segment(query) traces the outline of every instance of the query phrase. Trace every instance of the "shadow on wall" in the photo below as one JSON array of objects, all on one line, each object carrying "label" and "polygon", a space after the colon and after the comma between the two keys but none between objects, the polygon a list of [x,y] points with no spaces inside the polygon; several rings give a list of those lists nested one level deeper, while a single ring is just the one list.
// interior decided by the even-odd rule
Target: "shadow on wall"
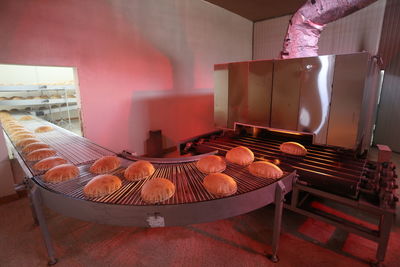
[{"label": "shadow on wall", "polygon": [[[172,71],[172,91],[179,91],[192,90],[194,87],[194,52],[188,43],[189,34],[196,34],[189,31],[185,26],[188,22],[185,16],[185,11],[186,5],[177,5],[177,2],[150,0],[146,1],[135,1],[131,2],[121,1],[114,1],[109,3],[117,11],[113,14],[121,14],[122,21],[126,21],[128,25],[132,25],[139,34],[155,49],[168,58]],[[164,11],[161,13],[155,11],[155,6]],[[157,72],[153,75],[159,75]]]},{"label": "shadow on wall", "polygon": [[130,136],[129,143],[127,148],[141,155],[145,153],[145,142],[148,137],[148,131],[161,129],[163,136],[163,148],[169,148],[175,146],[180,140],[212,130],[213,120],[213,94],[209,93],[200,95],[171,95],[165,94],[161,96],[156,92],[153,95],[149,93],[137,93],[134,94],[129,117],[128,135]]}]

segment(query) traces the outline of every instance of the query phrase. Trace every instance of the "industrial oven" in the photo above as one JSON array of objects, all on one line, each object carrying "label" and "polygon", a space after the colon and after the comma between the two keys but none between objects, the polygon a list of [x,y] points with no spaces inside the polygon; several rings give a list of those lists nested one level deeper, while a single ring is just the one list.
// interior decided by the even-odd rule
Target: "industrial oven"
[{"label": "industrial oven", "polygon": [[[396,206],[398,199],[394,192],[397,189],[395,167],[390,161],[391,151],[387,146],[378,145],[379,154],[377,163],[367,160],[367,153],[372,143],[374,126],[380,91],[380,71],[373,57],[366,53],[336,55],[278,60],[265,60],[217,64],[214,69],[215,85],[214,109],[215,123],[220,130],[185,140],[179,146],[182,154],[188,153],[201,154],[216,150],[223,155],[235,146],[246,146],[254,152],[257,159],[272,161],[285,170],[289,168],[295,169],[298,175],[291,194],[286,200],[285,207],[299,213],[328,223],[371,240],[378,244],[375,264],[380,264],[384,259]],[[305,157],[292,156],[282,153],[279,149],[280,144],[289,141],[295,141],[305,146],[308,151]],[[345,216],[322,203],[330,203],[332,207],[343,205],[353,214],[366,213],[369,218],[374,218],[374,226],[370,228],[353,216]]]}]

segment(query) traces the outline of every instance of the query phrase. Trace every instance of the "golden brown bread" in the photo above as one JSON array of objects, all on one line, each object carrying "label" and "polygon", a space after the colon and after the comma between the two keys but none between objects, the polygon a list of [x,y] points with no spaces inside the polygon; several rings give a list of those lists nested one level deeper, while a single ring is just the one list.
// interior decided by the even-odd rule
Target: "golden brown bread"
[{"label": "golden brown bread", "polygon": [[32,143],[39,142],[41,141],[35,138],[24,138],[24,139],[17,141],[16,144],[18,147],[23,147],[23,148],[28,145]]},{"label": "golden brown bread", "polygon": [[61,164],[50,169],[45,173],[43,177],[44,181],[51,183],[55,183],[69,180],[75,177],[79,174],[79,169],[75,166],[71,164]]},{"label": "golden brown bread", "polygon": [[56,151],[52,149],[48,148],[42,148],[33,151],[26,155],[26,159],[29,161],[37,161],[48,157],[53,156],[56,154]]},{"label": "golden brown bread", "polygon": [[52,126],[46,125],[42,126],[40,126],[35,129],[35,133],[42,133],[52,131],[54,130]]},{"label": "golden brown bread", "polygon": [[50,169],[56,166],[67,163],[67,160],[57,156],[52,156],[54,157],[48,157],[43,159],[39,161],[33,165],[33,169],[39,171],[45,171]]},{"label": "golden brown bread", "polygon": [[35,138],[35,135],[31,133],[19,133],[21,134],[14,135],[12,138],[13,141],[16,142],[20,141],[20,140],[28,138]]},{"label": "golden brown bread", "polygon": [[147,181],[143,186],[141,190],[141,196],[144,202],[149,203],[156,203],[164,201],[170,198],[174,195],[176,189],[174,184],[170,181],[168,179],[162,178],[154,178],[152,179]]},{"label": "golden brown bread", "polygon": [[150,162],[142,160],[139,160],[129,165],[127,169],[124,172],[124,178],[130,181],[135,181],[144,179],[152,175],[155,171],[154,167]]},{"label": "golden brown bread", "polygon": [[19,125],[15,125],[11,126],[5,127],[3,128],[8,132],[12,134],[12,133],[23,130],[28,130],[24,127]]},{"label": "golden brown bread", "polygon": [[26,116],[22,116],[19,120],[23,121],[32,120],[33,118],[33,117],[29,115],[24,115]]},{"label": "golden brown bread", "polygon": [[27,153],[29,153],[35,150],[37,150],[43,148],[47,148],[51,147],[47,144],[42,142],[36,142],[29,144],[25,146],[22,150],[22,152]]},{"label": "golden brown bread", "polygon": [[90,168],[90,172],[97,174],[104,174],[114,170],[120,167],[121,163],[120,159],[118,157],[114,156],[105,156],[95,161]]},{"label": "golden brown bread", "polygon": [[217,196],[227,196],[235,194],[237,191],[237,184],[235,180],[231,177],[225,174],[221,173],[212,173],[205,177],[203,181],[203,185],[210,194]]},{"label": "golden brown bread", "polygon": [[117,176],[105,174],[99,175],[95,177],[85,185],[83,191],[86,197],[99,197],[107,195],[112,193],[122,187],[122,183],[121,181]]},{"label": "golden brown bread", "polygon": [[285,142],[280,145],[280,150],[285,153],[293,155],[301,156],[305,156],[307,152],[307,149],[302,145],[296,142]]},{"label": "golden brown bread", "polygon": [[224,159],[222,157],[214,155],[210,155],[210,156],[203,157],[203,158],[198,161],[197,160],[196,166],[200,171],[207,174],[212,173],[219,172],[223,172],[226,168],[226,163]]},{"label": "golden brown bread", "polygon": [[283,175],[283,172],[279,167],[272,163],[265,161],[256,161],[258,162],[254,162],[248,166],[249,171],[252,175],[263,178],[272,178],[276,179],[279,178]]},{"label": "golden brown bread", "polygon": [[226,158],[229,162],[244,166],[248,165],[254,161],[254,155],[252,151],[246,147],[242,146],[238,146],[238,147],[233,148],[226,153]]},{"label": "golden brown bread", "polygon": [[18,135],[28,134],[33,135],[33,133],[25,129],[21,129],[21,130],[14,131],[10,136],[11,139],[14,140],[15,140]]}]

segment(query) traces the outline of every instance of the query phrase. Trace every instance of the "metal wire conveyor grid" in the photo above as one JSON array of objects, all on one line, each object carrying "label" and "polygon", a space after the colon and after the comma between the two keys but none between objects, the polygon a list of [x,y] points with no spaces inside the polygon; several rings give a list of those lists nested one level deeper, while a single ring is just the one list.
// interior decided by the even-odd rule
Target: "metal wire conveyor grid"
[{"label": "metal wire conveyor grid", "polygon": [[[189,203],[212,200],[218,198],[208,192],[201,183],[206,175],[197,170],[195,162],[186,163],[162,164],[153,164],[156,170],[154,174],[146,179],[133,182],[128,181],[123,178],[124,169],[133,162],[121,158],[122,166],[111,173],[121,178],[122,183],[122,187],[118,190],[106,196],[95,198],[88,198],[84,196],[83,191],[84,186],[96,175],[88,172],[90,165],[80,166],[80,174],[77,178],[67,181],[54,184],[43,182],[41,175],[33,178],[44,187],[56,192],[75,198],[97,202],[112,204],[131,205],[147,205],[141,198],[140,194],[142,187],[147,180],[158,177],[168,178],[176,187],[176,192],[171,198],[159,204],[178,204]],[[224,173],[232,177],[237,183],[238,189],[236,195],[246,193],[269,185],[280,180],[255,177],[248,172],[247,167],[234,164],[228,164]],[[285,172],[283,178],[290,174]]]}]

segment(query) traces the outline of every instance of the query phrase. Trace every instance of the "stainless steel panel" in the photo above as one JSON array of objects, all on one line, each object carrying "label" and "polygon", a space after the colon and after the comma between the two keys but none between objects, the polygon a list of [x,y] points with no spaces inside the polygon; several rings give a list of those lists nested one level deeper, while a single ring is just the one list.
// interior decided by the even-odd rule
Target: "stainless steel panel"
[{"label": "stainless steel panel", "polygon": [[301,132],[305,132],[314,133],[314,143],[319,144],[326,144],[328,126],[329,116],[329,107],[331,99],[332,88],[334,68],[335,60],[335,56],[319,56],[321,57],[305,58],[299,59],[301,66],[301,72],[298,77],[300,80],[300,97],[299,116],[297,130]]},{"label": "stainless steel panel", "polygon": [[248,91],[248,117],[246,122],[252,124],[262,126],[270,126],[271,96],[272,98],[272,83],[273,61],[254,61],[249,63]]},{"label": "stainless steel panel", "polygon": [[381,101],[380,101],[377,121],[374,139],[374,144],[388,144],[393,151],[400,152],[400,141],[399,143],[400,129],[399,125],[400,121],[400,53],[400,1],[396,0],[388,0],[386,5],[384,21],[382,27],[382,32],[379,49],[379,53],[382,57],[385,71],[382,88]]},{"label": "stainless steel panel", "polygon": [[327,140],[327,144],[330,145],[353,149],[356,149],[358,142],[357,137],[359,128],[361,111],[363,99],[365,80],[368,70],[368,53],[359,53],[357,54],[340,55],[336,56],[335,65],[334,81],[333,85],[331,105],[329,119],[329,126]]},{"label": "stainless steel panel", "polygon": [[300,87],[301,81],[299,78],[301,71],[301,60],[297,59],[291,59],[289,60],[278,60],[274,62],[273,90],[272,94],[271,113],[271,127],[274,128],[292,130],[297,130],[300,93]]},{"label": "stainless steel panel", "polygon": [[248,109],[249,111],[248,102],[248,85],[249,63],[247,62],[240,62],[236,63],[229,63],[229,81],[228,104],[228,121],[227,128],[233,128],[235,122],[246,122],[248,117]]},{"label": "stainless steel panel", "polygon": [[214,121],[216,127],[225,128],[227,127],[228,117],[228,97],[229,79],[229,75],[228,64],[219,64],[214,66],[214,81],[215,85],[214,90]]},{"label": "stainless steel panel", "polygon": [[390,146],[391,149],[396,152],[400,152],[400,141],[399,143],[400,130],[399,126],[400,122],[400,53],[391,60],[391,61],[388,67],[385,71],[379,108],[375,133],[374,142],[376,144],[384,144]]},{"label": "stainless steel panel", "polygon": [[357,139],[358,144],[359,142],[360,151],[368,150],[372,143],[372,139],[374,126],[376,121],[377,109],[378,102],[381,86],[382,77],[380,73],[380,69],[378,65],[375,60],[368,55],[368,74],[365,80],[364,94],[363,98],[362,109],[360,117],[360,121]]}]

